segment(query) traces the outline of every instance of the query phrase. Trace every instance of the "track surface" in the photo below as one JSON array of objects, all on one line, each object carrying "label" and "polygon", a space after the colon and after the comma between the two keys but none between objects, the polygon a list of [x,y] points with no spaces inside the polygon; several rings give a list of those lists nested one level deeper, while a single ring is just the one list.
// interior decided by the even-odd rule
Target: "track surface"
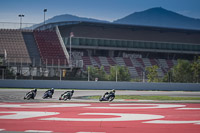
[{"label": "track surface", "polygon": [[[28,89],[0,89],[0,102],[59,102],[58,98],[59,98],[62,93],[67,90],[55,90],[55,92],[52,99],[42,99],[42,97],[44,93],[46,90],[38,90],[37,95],[35,98],[35,100],[31,100],[27,101],[23,99],[23,98],[28,91],[31,91]],[[150,96],[154,96],[152,95],[161,96],[178,96],[183,97],[181,96],[192,97],[200,97],[200,92],[190,92],[172,91],[122,91],[116,90],[116,95],[133,95]],[[111,91],[109,90],[75,90],[75,92],[73,96],[72,102],[76,102],[78,101],[85,102],[89,100],[80,99],[81,96],[92,96],[96,95],[99,96],[103,95],[106,91]],[[90,100],[89,102],[98,102],[98,99],[94,100]],[[116,99],[115,101],[117,101]]]},{"label": "track surface", "polygon": [[[24,95],[30,90],[19,89],[19,90],[0,89],[0,132],[10,133],[29,132],[42,132],[65,133],[134,133],[167,133],[171,132],[184,133],[199,133],[200,129],[200,103],[150,103],[135,103],[117,102],[117,100],[113,103],[104,102],[100,103],[96,100],[90,100],[78,99],[81,96],[101,95],[105,93],[105,90],[94,91],[90,90],[76,90],[73,99],[70,101],[59,101],[58,98],[65,90],[56,90],[52,99],[41,99],[45,90],[39,90],[35,100],[23,100]],[[135,91],[117,91],[116,95],[156,95],[179,96],[186,96],[191,97],[196,96],[200,96],[200,92],[179,92]]]},{"label": "track surface", "polygon": [[176,133],[199,133],[200,129],[200,104],[161,104],[127,103],[0,103],[0,130],[7,132],[9,131],[30,132],[53,132],[76,133],[92,133],[90,132],[99,133],[134,133],[132,132],[141,133],[167,133],[171,132]]}]

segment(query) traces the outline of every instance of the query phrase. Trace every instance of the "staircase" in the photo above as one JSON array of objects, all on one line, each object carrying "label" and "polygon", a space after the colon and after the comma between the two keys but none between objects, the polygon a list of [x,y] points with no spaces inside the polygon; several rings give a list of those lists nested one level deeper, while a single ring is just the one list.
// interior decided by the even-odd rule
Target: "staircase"
[{"label": "staircase", "polygon": [[28,51],[30,57],[33,64],[33,66],[39,66],[40,64],[40,56],[38,48],[34,38],[33,32],[22,32],[23,37]]}]

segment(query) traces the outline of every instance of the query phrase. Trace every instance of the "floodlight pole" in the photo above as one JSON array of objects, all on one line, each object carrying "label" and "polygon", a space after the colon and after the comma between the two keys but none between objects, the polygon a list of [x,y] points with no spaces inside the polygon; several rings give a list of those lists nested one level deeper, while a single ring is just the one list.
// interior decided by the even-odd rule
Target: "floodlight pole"
[{"label": "floodlight pole", "polygon": [[70,68],[72,64],[71,59],[71,40],[72,36],[70,34],[70,55],[69,62]]},{"label": "floodlight pole", "polygon": [[118,72],[117,65],[116,67],[116,83],[118,79],[117,75],[118,76],[117,70]]},{"label": "floodlight pole", "polygon": [[69,64],[71,68],[72,66],[72,58],[71,49],[72,37],[74,37],[74,35],[72,31],[70,34],[70,55],[69,59],[70,63]]},{"label": "floodlight pole", "polygon": [[20,30],[22,27],[22,17],[26,16],[22,14],[19,14],[18,17],[20,17]]},{"label": "floodlight pole", "polygon": [[44,11],[44,26],[45,24],[45,14],[47,11],[47,9],[42,10]]},{"label": "floodlight pole", "polygon": [[88,81],[90,81],[90,73],[88,68]]},{"label": "floodlight pole", "polygon": [[145,82],[145,71],[143,71],[143,76],[142,74],[143,78],[143,82]]}]

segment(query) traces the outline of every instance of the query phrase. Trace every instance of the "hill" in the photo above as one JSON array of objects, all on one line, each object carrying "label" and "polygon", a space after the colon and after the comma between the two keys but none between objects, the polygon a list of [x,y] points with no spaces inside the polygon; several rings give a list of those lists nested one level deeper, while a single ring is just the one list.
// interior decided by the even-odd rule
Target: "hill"
[{"label": "hill", "polygon": [[[55,16],[47,20],[46,19],[46,24],[51,23],[61,22],[70,21],[84,21],[91,22],[95,22],[110,23],[107,21],[101,20],[90,18],[83,17],[79,17],[74,15],[66,14],[62,15]],[[33,29],[39,26],[44,24],[43,21],[42,23],[34,25],[35,26],[33,26],[29,28]]]},{"label": "hill", "polygon": [[[163,27],[174,28],[187,29],[191,29],[200,30],[200,19],[196,19],[185,16],[182,15],[165,9],[160,7],[156,7],[144,11],[138,12],[133,13],[127,16],[112,22],[90,18],[74,16],[74,15],[67,14],[55,16],[54,17],[47,20],[46,19],[46,24],[49,23],[61,22],[68,21],[84,21],[91,22],[110,23],[120,24],[137,25]],[[41,24],[34,25],[33,27],[28,27],[32,29],[33,29],[41,25],[43,25],[43,23],[39,23]]]},{"label": "hill", "polygon": [[155,7],[157,8],[152,8],[144,11],[138,12],[133,13],[123,18],[117,20],[112,23],[116,23],[121,24],[140,25],[150,26],[165,27],[175,28],[188,29],[200,29],[200,19],[196,19],[188,17],[182,15],[165,9],[160,7]]}]

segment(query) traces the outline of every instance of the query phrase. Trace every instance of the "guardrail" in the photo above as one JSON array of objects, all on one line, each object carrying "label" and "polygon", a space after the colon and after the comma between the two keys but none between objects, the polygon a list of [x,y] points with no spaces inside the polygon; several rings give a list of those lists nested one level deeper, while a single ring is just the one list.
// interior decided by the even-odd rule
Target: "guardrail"
[{"label": "guardrail", "polygon": [[68,81],[50,80],[0,80],[0,87],[3,88],[50,88],[73,89],[107,89],[126,90],[143,90],[170,91],[200,91],[200,84],[194,83],[153,83],[125,82],[114,82],[108,81],[110,82],[104,81],[96,81],[98,82],[92,81]]}]

